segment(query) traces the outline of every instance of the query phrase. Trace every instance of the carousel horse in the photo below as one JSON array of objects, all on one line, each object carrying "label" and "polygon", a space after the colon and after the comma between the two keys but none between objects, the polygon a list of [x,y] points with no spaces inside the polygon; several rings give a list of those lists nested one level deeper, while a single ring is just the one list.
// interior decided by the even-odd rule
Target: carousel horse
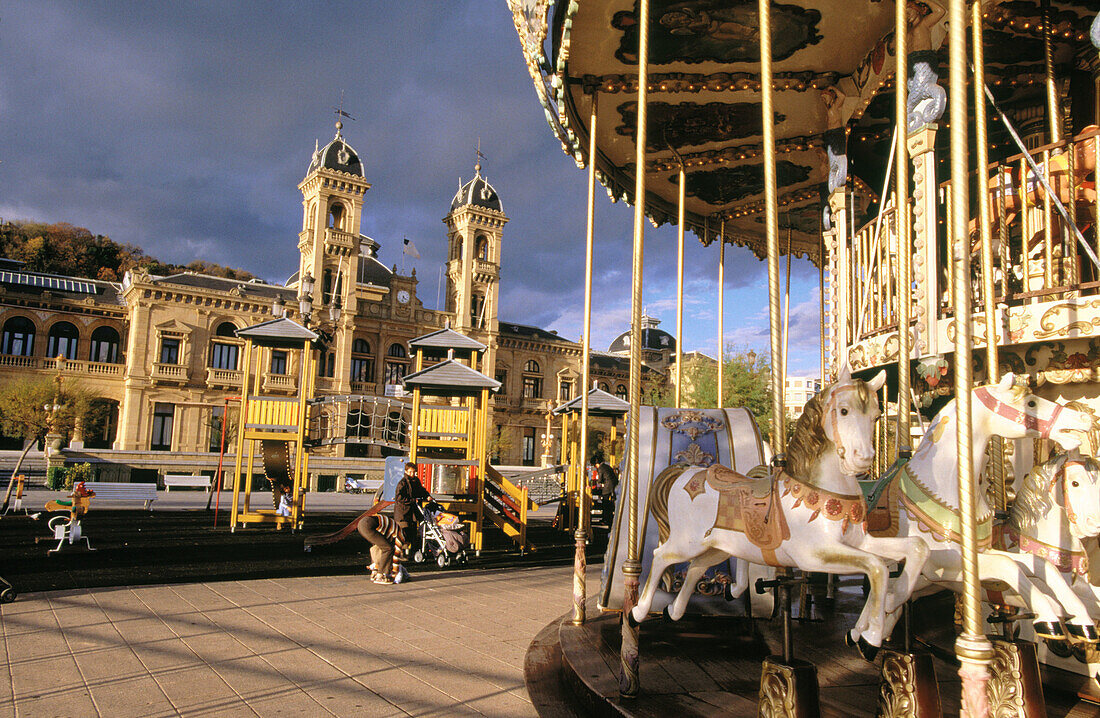
[{"label": "carousel horse", "polygon": [[[1032,470],[1027,476],[1015,500],[1008,522],[1000,527],[1001,546],[1019,555],[1029,566],[1030,573],[1052,587],[1056,581],[1066,583],[1085,605],[1093,621],[1100,620],[1100,589],[1088,581],[1089,562],[1083,541],[1100,535],[1100,461],[1072,452],[1058,454]],[[1096,642],[1096,632],[1083,638],[1089,642]]]},{"label": "carousel horse", "polygon": [[[890,490],[898,503],[897,522],[883,532],[891,535],[924,538],[931,552],[915,587],[915,596],[941,586],[961,590],[963,578],[960,538],[961,522],[959,503],[956,403],[951,401],[936,415],[909,462],[895,474]],[[1053,440],[1068,451],[1078,447],[1081,441],[1067,432],[1085,432],[1092,426],[1089,416],[1032,394],[1009,372],[998,383],[972,389],[972,443],[973,477],[980,477],[986,458],[985,449],[992,435],[1013,439],[1037,437]],[[1058,621],[1068,611],[1067,627],[1074,636],[1086,637],[1096,633],[1080,599],[1061,581],[1049,586],[1057,601],[1034,583],[1033,559],[992,547],[993,513],[980,490],[975,495],[975,513],[978,523],[978,572],[982,580],[998,580],[1008,585],[1036,615],[1034,625],[1037,635],[1056,639],[1065,638]],[[898,610],[887,617],[887,636],[901,614]]]},{"label": "carousel horse", "polygon": [[[886,379],[883,371],[869,382],[852,378],[846,366],[838,381],[809,401],[789,441],[786,468],[756,481],[723,467],[669,467],[653,482],[651,504],[662,538],[654,552],[650,573],[631,618],[639,622],[647,616],[659,582],[668,566],[685,561],[691,562],[685,580],[668,612],[673,621],[681,617],[698,578],[709,566],[730,556],[752,563],[830,573],[864,573],[871,587],[861,618],[864,630],[849,634],[866,655],[874,653],[881,644],[886,611],[901,603],[919,575],[928,550],[922,538],[876,539],[865,532],[866,507],[856,477],[869,469],[874,459],[873,430],[880,412],[875,395]],[[905,587],[898,598],[888,597],[888,562],[907,560],[898,582]]]}]

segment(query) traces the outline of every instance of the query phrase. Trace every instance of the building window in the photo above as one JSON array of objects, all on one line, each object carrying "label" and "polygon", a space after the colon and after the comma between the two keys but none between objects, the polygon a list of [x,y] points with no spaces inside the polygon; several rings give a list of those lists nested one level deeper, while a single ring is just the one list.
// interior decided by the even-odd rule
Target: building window
[{"label": "building window", "polygon": [[[209,425],[210,427],[210,434],[208,446],[208,451],[220,453],[222,449],[222,434],[225,412],[225,406],[213,406]],[[225,442],[227,448],[232,448],[232,441],[234,438],[230,426],[225,426]]]},{"label": "building window", "polygon": [[387,352],[387,356],[394,358],[398,358],[403,359],[407,358],[407,352],[404,346],[399,343],[392,343]]},{"label": "building window", "polygon": [[92,332],[89,356],[89,361],[103,363],[118,363],[120,339],[118,332],[111,327],[101,326]]},{"label": "building window", "polygon": [[526,466],[533,466],[535,463],[536,449],[536,430],[533,428],[525,428],[523,433],[522,454],[522,463]]},{"label": "building window", "polygon": [[370,354],[370,348],[369,343],[362,338],[353,340],[350,373],[350,379],[354,382],[369,382],[373,381],[373,358]]},{"label": "building window", "polygon": [[615,396],[622,400],[627,400],[628,395],[628,391],[625,385],[619,384],[616,388],[615,392]]},{"label": "building window", "polygon": [[317,368],[318,376],[331,378],[335,376],[335,361],[336,357],[334,352],[329,352],[318,357]]},{"label": "building window", "polygon": [[[233,343],[219,342],[213,342],[211,348],[210,367],[217,369],[232,370],[238,370],[239,345]],[[216,328],[215,337],[236,337],[236,326],[229,322],[224,322]]]},{"label": "building window", "polygon": [[286,375],[288,372],[288,353],[284,350],[272,350],[269,373],[273,375]]},{"label": "building window", "polygon": [[404,363],[392,362],[386,362],[385,367],[385,375],[384,380],[385,384],[400,384],[406,375],[407,368]]},{"label": "building window", "polygon": [[477,260],[489,261],[489,239],[484,235],[477,235],[475,247]]},{"label": "building window", "polygon": [[175,365],[179,364],[181,342],[179,338],[166,337],[161,339],[160,364],[166,364]]},{"label": "building window", "polygon": [[170,451],[171,447],[173,427],[174,406],[169,403],[155,403],[154,408],[152,434],[150,449],[156,451]]},{"label": "building window", "polygon": [[561,401],[569,401],[572,397],[572,381],[565,380],[561,380],[559,384],[559,395],[558,399]]},{"label": "building window", "polygon": [[16,316],[6,321],[3,327],[2,340],[0,344],[0,353],[17,356],[33,356],[35,329],[34,324],[26,317]]},{"label": "building window", "polygon": [[500,387],[498,393],[499,396],[505,396],[507,393],[507,371],[497,371],[494,378],[500,383]]},{"label": "building window", "polygon": [[528,399],[537,399],[541,398],[542,388],[542,381],[541,377],[523,376],[523,398]]},{"label": "building window", "polygon": [[610,390],[609,386],[607,382],[599,382],[597,386],[601,390],[605,392],[609,392]]},{"label": "building window", "polygon": [[538,363],[534,360],[529,360],[525,363],[524,370],[525,372],[534,373],[540,373],[540,367]]},{"label": "building window", "polygon": [[67,359],[77,359],[77,345],[79,338],[79,333],[76,327],[68,322],[62,321],[54,324],[50,329],[48,336],[48,342],[47,357],[54,358],[61,356]]}]

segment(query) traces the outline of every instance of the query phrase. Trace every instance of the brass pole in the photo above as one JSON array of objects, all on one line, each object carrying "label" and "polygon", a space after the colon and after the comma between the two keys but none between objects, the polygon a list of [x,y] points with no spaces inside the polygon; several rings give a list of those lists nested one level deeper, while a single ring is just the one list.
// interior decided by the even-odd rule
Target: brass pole
[{"label": "brass pole", "polygon": [[912,255],[911,220],[909,196],[909,178],[910,164],[908,155],[907,104],[908,60],[906,2],[895,0],[895,36],[896,58],[895,83],[895,107],[897,134],[895,164],[895,210],[898,245],[898,273],[896,294],[898,303],[898,358],[897,429],[896,444],[898,458],[908,458],[910,451],[910,358],[912,353],[910,332],[912,300]]},{"label": "brass pole", "polygon": [[639,675],[638,626],[626,620],[637,601],[641,569],[638,525],[639,421],[641,398],[641,354],[643,335],[641,323],[643,270],[644,266],[645,182],[648,79],[649,0],[638,0],[639,14],[638,81],[633,234],[631,333],[629,360],[629,417],[628,458],[626,484],[628,520],[627,557],[623,567],[624,581],[624,595],[621,624],[622,636],[620,655],[620,697],[635,698],[640,690]]},{"label": "brass pole", "polygon": [[992,647],[982,630],[976,535],[975,496],[971,439],[971,358],[972,334],[969,286],[968,175],[967,149],[968,133],[967,99],[966,0],[951,0],[949,8],[949,70],[952,209],[949,228],[955,268],[953,283],[956,323],[955,354],[955,394],[958,428],[957,435],[962,561],[964,580],[963,603],[963,630],[956,642],[956,653],[961,663],[959,672],[962,679],[962,714],[970,718],[984,718],[990,712],[986,687],[989,677],[988,665],[992,657]]},{"label": "brass pole", "polygon": [[819,299],[820,319],[819,334],[820,362],[820,375],[822,388],[827,383],[828,374],[825,343],[826,311],[825,306],[824,283],[826,256],[825,239],[822,232],[819,250],[820,265],[819,270]]},{"label": "brass pole", "polygon": [[1062,137],[1062,117],[1054,73],[1051,16],[1051,9],[1049,0],[1042,0],[1041,4],[1042,12],[1042,24],[1044,51],[1045,79],[1048,109],[1048,120],[1050,139],[1051,144],[1060,142]]},{"label": "brass pole", "polygon": [[587,468],[588,448],[587,443],[589,411],[590,349],[594,231],[594,220],[597,112],[598,93],[593,92],[591,99],[591,110],[589,126],[588,180],[583,330],[582,343],[581,414],[580,421],[579,455],[576,459],[580,466],[579,507],[579,517],[574,536],[575,544],[573,595],[574,613],[572,621],[574,625],[582,625],[586,619],[586,544],[590,513],[587,502]]},{"label": "brass pole", "polygon": [[718,321],[717,384],[716,407],[723,408],[724,384],[724,249],[725,245],[724,236],[725,219],[723,218],[720,224],[718,276],[718,305],[717,309]]},{"label": "brass pole", "polygon": [[[989,167],[985,87],[982,0],[971,0],[971,19],[974,77],[974,115],[976,130],[976,149],[978,172],[978,200],[981,254],[982,289],[984,298],[987,371],[987,381],[994,384],[999,378],[998,338],[997,333],[997,306],[995,288],[992,243],[992,209],[989,193],[985,185]],[[991,445],[993,459],[991,464],[994,492],[998,508],[1003,511],[1007,508],[1006,488],[999,437],[993,437]]]},{"label": "brass pole", "polygon": [[761,70],[761,89],[763,129],[765,210],[768,266],[772,399],[772,447],[777,454],[783,453],[786,446],[785,427],[783,419],[783,400],[784,390],[781,361],[779,261],[777,190],[773,103],[773,81],[770,14],[770,0],[758,0]]},{"label": "brass pole", "polygon": [[682,408],[682,381],[683,367],[682,362],[683,354],[682,350],[683,338],[683,299],[685,216],[685,182],[686,178],[683,161],[678,157],[679,161],[677,250],[678,254],[676,323],[677,329],[675,355],[676,371],[675,394],[675,408]]}]

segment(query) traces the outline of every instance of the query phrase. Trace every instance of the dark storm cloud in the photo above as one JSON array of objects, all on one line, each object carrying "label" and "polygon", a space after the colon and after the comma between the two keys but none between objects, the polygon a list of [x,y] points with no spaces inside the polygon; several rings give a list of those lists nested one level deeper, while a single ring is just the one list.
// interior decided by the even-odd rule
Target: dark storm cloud
[{"label": "dark storm cloud", "polygon": [[[4,63],[0,78],[0,217],[76,223],[169,261],[185,263],[197,258],[245,268],[271,280],[282,281],[297,268],[296,241],[301,222],[301,196],[297,190],[317,138],[323,144],[332,137],[333,107],[345,91],[345,107],[358,121],[345,121],[344,135],[360,154],[372,189],[366,195],[362,232],[383,243],[382,261],[400,265],[401,238],[408,235],[417,245],[421,298],[434,307],[438,269],[445,255],[444,217],[461,178],[472,176],[475,144],[480,136],[486,177],[495,186],[511,219],[504,232],[501,317],[556,328],[576,338],[580,323],[586,177],[563,152],[547,127],[524,66],[509,13],[502,3],[71,3],[37,2],[5,6],[0,24]],[[629,301],[631,207],[611,204],[597,189],[596,312],[605,314],[596,344],[608,342]],[[660,305],[675,288],[675,228],[647,229],[647,296]],[[727,282],[732,289],[758,283],[765,266],[742,249],[728,254]],[[713,281],[717,251],[689,237],[686,276],[697,284]]]}]

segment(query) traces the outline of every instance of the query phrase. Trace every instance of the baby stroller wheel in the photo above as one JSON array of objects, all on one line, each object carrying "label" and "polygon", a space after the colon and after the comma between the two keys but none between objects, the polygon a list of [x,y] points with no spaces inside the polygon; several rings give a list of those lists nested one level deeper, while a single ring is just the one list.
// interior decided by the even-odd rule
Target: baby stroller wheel
[{"label": "baby stroller wheel", "polygon": [[437,557],[437,564],[440,568],[444,568],[448,566],[450,562],[447,556],[443,551]]},{"label": "baby stroller wheel", "polygon": [[11,603],[16,599],[17,595],[13,588],[5,588],[0,594],[0,603]]},{"label": "baby stroller wheel", "polygon": [[416,563],[423,563],[425,560],[425,555],[422,549],[417,549],[413,555],[413,561]]}]

